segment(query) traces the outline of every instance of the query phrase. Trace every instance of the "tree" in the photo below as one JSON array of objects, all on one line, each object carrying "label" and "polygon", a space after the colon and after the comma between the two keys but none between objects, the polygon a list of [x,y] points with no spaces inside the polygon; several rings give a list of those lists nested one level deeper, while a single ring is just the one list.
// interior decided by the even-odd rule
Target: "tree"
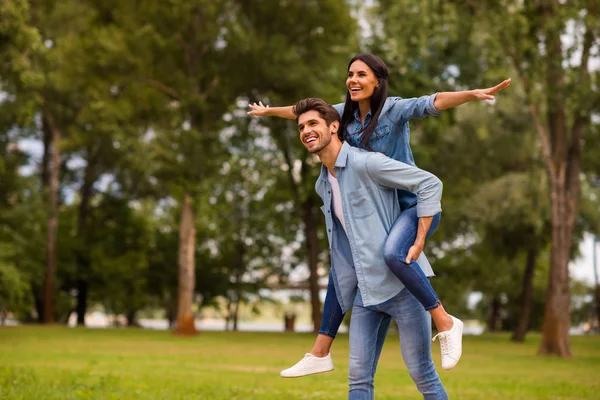
[{"label": "tree", "polygon": [[[528,1],[430,2],[422,5],[416,3],[414,8],[402,6],[403,13],[423,14],[419,21],[433,30],[447,32],[432,43],[462,38],[462,44],[446,64],[455,66],[446,70],[446,75],[462,77],[485,65],[494,74],[500,68],[510,67],[518,77],[516,81],[524,91],[528,110],[533,120],[540,144],[539,152],[548,177],[552,214],[552,237],[551,258],[540,353],[569,357],[569,302],[568,263],[570,258],[576,218],[579,209],[582,138],[590,126],[590,114],[599,107],[597,86],[599,77],[589,71],[589,60],[598,45],[598,3],[593,1],[580,1],[563,4],[552,0]],[[562,40],[566,34],[575,40]],[[411,40],[416,46],[423,43],[418,40]],[[423,52],[429,51],[429,46],[423,46]],[[398,18],[398,11],[392,16]],[[422,34],[416,37],[425,39]],[[464,53],[471,56],[463,58]]]},{"label": "tree", "polygon": [[[352,18],[348,4],[343,1],[282,3],[275,0],[257,3],[240,2],[239,32],[237,40],[245,51],[241,53],[245,60],[245,91],[250,99],[263,100],[266,104],[281,105],[290,105],[305,97],[321,97],[333,103],[341,102],[345,91],[344,80],[347,62],[358,48],[356,21]],[[309,284],[312,312],[313,331],[317,334],[321,320],[321,306],[319,296],[319,271],[326,258],[322,253],[323,236],[318,233],[322,222],[319,209],[320,201],[313,188],[319,171],[312,159],[297,139],[297,127],[287,121],[265,120],[260,123],[269,127],[273,141],[281,152],[288,183],[287,187],[295,205],[295,214],[302,224],[304,247],[309,274]],[[297,24],[297,15],[302,15],[304,23]],[[298,59],[311,59],[306,64]]]},{"label": "tree", "polygon": [[209,196],[211,222],[208,227],[215,255],[212,261],[227,273],[228,286],[225,294],[227,301],[227,327],[231,324],[233,330],[237,330],[240,304],[248,302],[251,297],[263,298],[260,290],[284,283],[291,264],[285,254],[294,248],[297,240],[298,220],[295,216],[288,191],[279,189],[286,184],[287,173],[280,167],[283,161],[267,131],[248,116],[245,107],[235,109],[232,113],[226,115],[227,125],[221,134],[221,139],[227,146],[231,155],[217,175],[210,179],[212,192]]},{"label": "tree", "polygon": [[194,201],[202,191],[205,180],[219,163],[221,150],[217,137],[218,130],[222,123],[221,116],[227,108],[232,93],[228,80],[224,79],[231,64],[229,45],[222,35],[231,20],[229,2],[198,0],[184,3],[168,3],[157,1],[140,6],[122,5],[122,11],[130,17],[127,24],[131,33],[129,45],[132,52],[140,57],[139,79],[162,96],[156,103],[155,117],[151,125],[157,137],[153,141],[153,155],[157,164],[154,176],[165,185],[165,196],[178,202],[180,208],[178,266],[179,270],[176,332],[180,334],[192,334],[196,332],[192,307],[194,299],[196,240],[196,215],[198,211]]},{"label": "tree", "polygon": [[[494,28],[489,33],[501,47],[517,74],[526,94],[530,113],[534,121],[541,145],[541,154],[545,165],[550,187],[552,211],[552,243],[550,267],[540,354],[551,354],[567,358],[571,355],[569,342],[570,308],[568,269],[577,214],[579,209],[582,138],[586,129],[590,127],[590,113],[599,106],[598,92],[593,89],[598,83],[596,77],[589,72],[589,60],[591,51],[598,46],[599,7],[595,1],[576,2],[563,5],[552,1],[513,2],[509,5],[501,5],[491,2],[469,3],[469,11],[486,21],[486,25]],[[568,32],[570,26],[575,26],[575,40],[573,44],[564,42],[560,36]],[[573,52],[580,52],[580,56],[576,58]]]}]

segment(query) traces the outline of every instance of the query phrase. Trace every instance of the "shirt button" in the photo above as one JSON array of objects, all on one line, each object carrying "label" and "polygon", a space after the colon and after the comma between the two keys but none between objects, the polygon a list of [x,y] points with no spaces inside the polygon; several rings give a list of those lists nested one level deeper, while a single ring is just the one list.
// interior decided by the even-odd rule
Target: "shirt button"
[{"label": "shirt button", "polygon": [[332,192],[328,191],[328,195],[329,194]]},{"label": "shirt button", "polygon": [[331,232],[331,229],[328,229],[329,232]]},{"label": "shirt button", "polygon": [[330,213],[330,210],[327,210],[328,213]]}]

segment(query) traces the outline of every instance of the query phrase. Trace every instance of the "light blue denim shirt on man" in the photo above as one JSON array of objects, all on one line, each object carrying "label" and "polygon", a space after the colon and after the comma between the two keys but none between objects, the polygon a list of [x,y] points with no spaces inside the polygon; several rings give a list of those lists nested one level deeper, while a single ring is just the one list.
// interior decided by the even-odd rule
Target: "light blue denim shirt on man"
[{"label": "light blue denim shirt on man", "polygon": [[[373,151],[380,152],[393,159],[415,166],[414,160],[410,145],[410,132],[408,120],[416,118],[422,118],[426,116],[440,116],[440,111],[435,108],[434,103],[437,94],[413,98],[387,97],[377,122],[377,126],[370,141],[370,145]],[[360,147],[362,125],[360,115],[357,108],[354,114],[354,119],[346,128],[348,134],[347,140],[351,146]],[[416,203],[417,199],[413,193],[403,190],[399,190],[399,200],[403,211]],[[342,117],[345,104],[344,103],[332,105]],[[365,127],[371,122],[371,111],[365,116]]]},{"label": "light blue denim shirt on man", "polygon": [[[433,216],[441,211],[442,182],[434,175],[418,168],[392,159],[378,152],[370,152],[353,147],[344,142],[335,164],[334,170],[339,184],[346,230],[345,232],[338,219],[333,215],[331,189],[328,179],[328,171],[324,164],[315,187],[324,204],[321,208],[325,215],[327,232],[331,253],[331,274],[342,311],[346,312],[352,307],[358,286],[364,306],[378,305],[397,295],[405,286],[389,269],[383,257],[384,243],[392,226],[401,212],[396,189],[401,189],[416,193],[417,203],[417,213],[419,217]],[[422,253],[418,261],[426,276],[433,276],[433,270]]]}]

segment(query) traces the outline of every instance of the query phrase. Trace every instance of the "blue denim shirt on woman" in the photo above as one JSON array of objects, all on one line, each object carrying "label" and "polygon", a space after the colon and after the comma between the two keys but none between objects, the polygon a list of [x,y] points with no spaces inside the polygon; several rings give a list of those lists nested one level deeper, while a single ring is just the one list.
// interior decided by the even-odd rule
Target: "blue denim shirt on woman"
[{"label": "blue denim shirt on woman", "polygon": [[[346,230],[341,227],[340,221],[332,214],[332,199],[327,167],[323,166],[315,187],[324,204],[321,208],[326,218],[327,233],[331,251],[331,267],[330,271],[339,303],[344,313],[352,307],[358,285],[364,306],[378,305],[397,295],[405,286],[390,270],[383,257],[383,249],[385,241],[393,224],[401,213],[397,189],[401,189],[416,193],[417,203],[417,213],[419,217],[433,216],[441,211],[442,182],[432,174],[410,165],[392,159],[377,152],[370,152],[353,147],[344,142],[335,164],[334,170],[339,184]],[[422,253],[417,261],[427,276],[433,276],[433,270]]]},{"label": "blue denim shirt on woman", "polygon": [[[370,145],[373,151],[380,152],[395,160],[414,166],[415,164],[410,145],[410,132],[408,120],[416,118],[422,118],[426,116],[440,116],[440,111],[435,108],[434,103],[437,94],[413,98],[387,97],[377,122],[377,126],[370,140]],[[348,141],[350,145],[361,148],[362,125],[358,108],[354,113],[354,119],[346,128]],[[399,200],[403,211],[417,203],[417,198],[413,193],[403,190],[399,190]],[[333,105],[342,117],[344,108],[344,103]],[[371,122],[371,111],[365,116],[365,127]]]}]

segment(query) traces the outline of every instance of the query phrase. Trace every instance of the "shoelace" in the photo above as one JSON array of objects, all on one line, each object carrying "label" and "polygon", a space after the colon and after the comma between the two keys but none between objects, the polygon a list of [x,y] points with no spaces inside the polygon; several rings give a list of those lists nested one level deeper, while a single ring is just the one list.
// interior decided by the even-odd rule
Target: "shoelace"
[{"label": "shoelace", "polygon": [[441,348],[441,352],[444,354],[449,352],[449,337],[448,332],[441,332],[434,336],[435,337],[431,340],[434,341],[439,337],[440,338],[439,340]]},{"label": "shoelace", "polygon": [[301,359],[299,363],[298,361],[298,365],[304,364],[308,359],[312,358],[312,355],[310,354],[305,354],[305,355],[302,360]]}]

